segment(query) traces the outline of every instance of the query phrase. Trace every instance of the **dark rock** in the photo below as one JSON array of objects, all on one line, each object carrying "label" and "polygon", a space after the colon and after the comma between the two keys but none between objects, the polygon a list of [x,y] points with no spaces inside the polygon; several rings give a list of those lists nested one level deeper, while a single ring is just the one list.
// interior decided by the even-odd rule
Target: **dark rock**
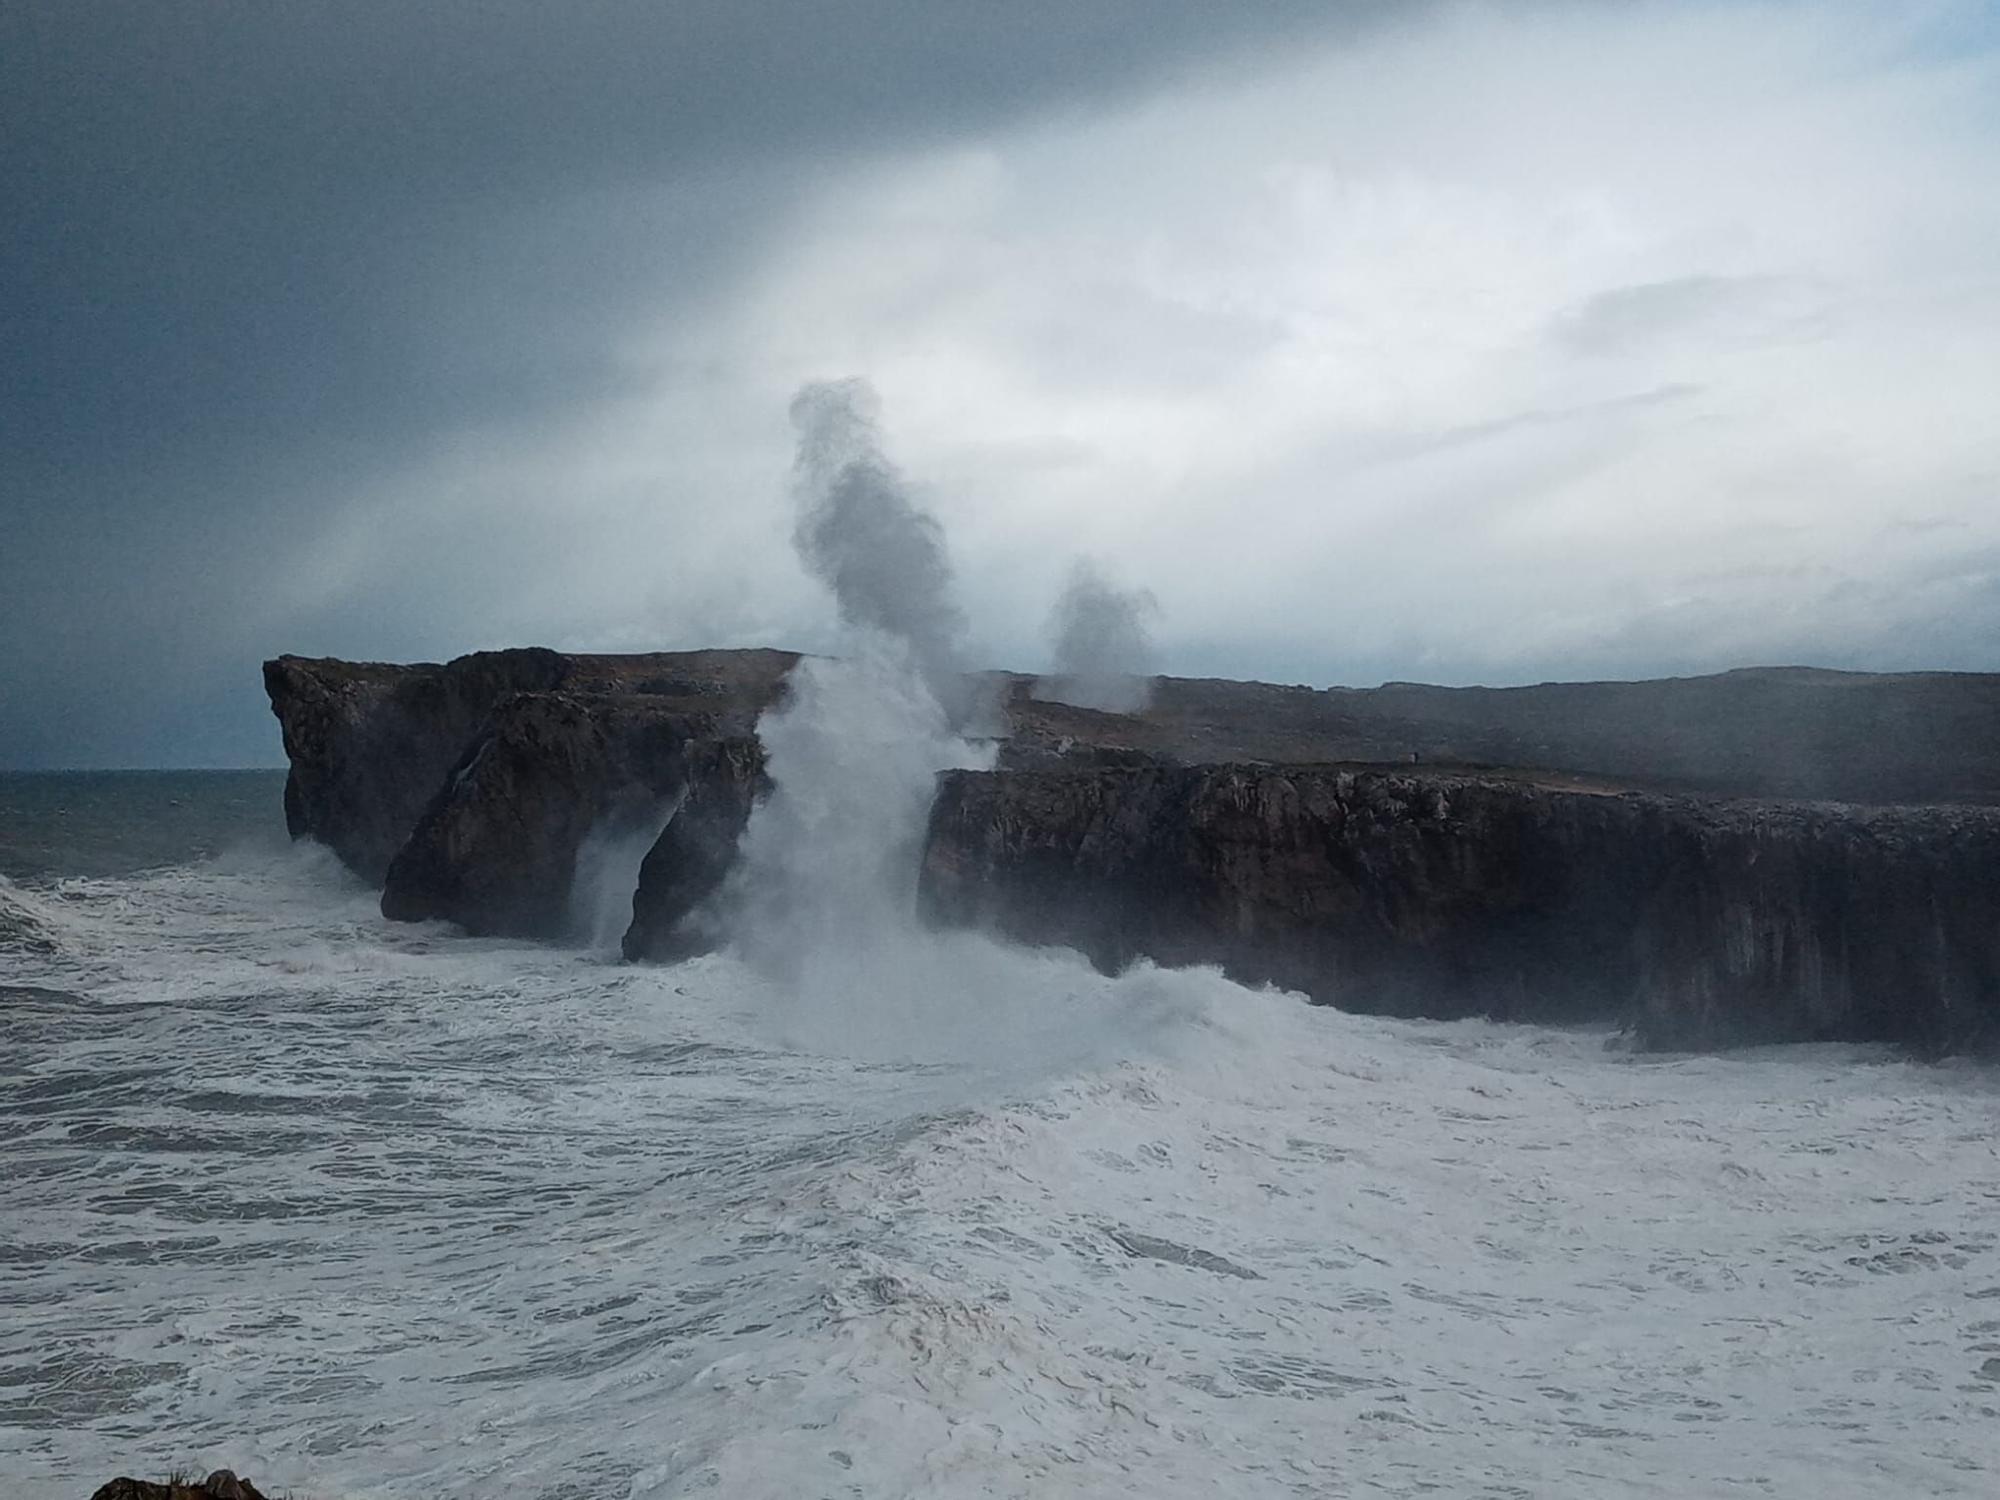
[{"label": "dark rock", "polygon": [[1517,780],[1301,766],[1224,765],[1053,772],[950,772],[942,778],[930,825],[920,894],[932,921],[990,927],[1020,940],[1076,946],[1108,970],[1145,955],[1165,964],[1215,963],[1243,982],[1270,982],[1349,1008],[1391,1014],[1628,1022],[1648,1046],[1705,1046],[1778,1039],[1892,1039],[1936,1052],[1983,1044],[2000,1018],[2000,812],[1971,808],[1860,808],[1585,793]]},{"label": "dark rock", "polygon": [[[1356,1008],[1411,1014],[1624,1020],[1650,1046],[1693,1046],[1799,1037],[1895,1038],[1935,1052],[1979,1044],[1993,1032],[1996,985],[1996,817],[1969,804],[2000,803],[2000,675],[1879,675],[1775,669],[1660,682],[1447,690],[1399,683],[1363,691],[1162,678],[1145,713],[1122,716],[1032,699],[1029,679],[994,673],[972,689],[1007,719],[996,772],[946,775],[931,821],[922,897],[932,917],[1080,947],[1107,968],[1144,954],[1166,963],[1207,962]],[[623,948],[629,956],[678,959],[714,941],[714,906],[766,777],[754,725],[797,657],[769,651],[583,657],[529,649],[408,667],[278,658],[265,675],[293,765],[285,802],[293,833],[323,839],[357,870],[386,877],[383,911],[398,918],[446,917],[479,932],[563,936],[578,851],[594,829],[665,825],[645,859]],[[1879,807],[1686,798],[1703,797],[1838,797]]]},{"label": "dark rock", "polygon": [[723,883],[735,859],[738,844],[755,803],[768,789],[761,746],[754,737],[712,740],[692,749],[688,755],[684,796],[642,864],[631,923],[622,947],[626,958],[673,962],[710,949],[719,938],[707,906]]},{"label": "dark rock", "polygon": [[1952,806],[1871,808],[1821,804],[1679,804],[1649,809],[1640,837],[1653,854],[1635,932],[1636,975],[1630,1011],[1641,1042],[1656,1048],[1705,1048],[1728,1044],[1823,1039],[1894,1041],[1928,1054],[1990,1049],[2000,1038],[2000,810]]},{"label": "dark rock", "polygon": [[294,838],[310,837],[324,843],[366,879],[379,880],[443,777],[496,700],[506,693],[553,689],[566,673],[562,658],[550,650],[526,649],[475,654],[446,664],[395,665],[281,657],[264,664],[264,680],[291,765],[284,798],[288,828]]},{"label": "dark rock", "polygon": [[383,914],[395,920],[448,919],[475,933],[551,938],[570,935],[570,894],[579,851],[592,831],[654,829],[689,788],[690,756],[706,765],[703,749],[728,730],[748,727],[738,718],[682,711],[680,698],[562,693],[519,694],[498,704],[450,772],[388,869],[382,899]]},{"label": "dark rock", "polygon": [[643,694],[697,711],[753,714],[774,697],[797,655],[778,651],[702,651],[624,656],[565,654],[531,648],[471,654],[445,664],[390,665],[283,656],[264,664],[265,683],[291,765],[284,799],[291,835],[323,841],[364,878],[379,880],[495,705],[518,693],[565,691],[578,694]]},{"label": "dark rock", "polygon": [[1944,673],[1867,674],[1763,667],[1695,678],[1633,682],[1553,683],[1514,688],[1448,688],[1398,682],[1371,689],[1293,687],[1212,679],[1157,678],[1149,708],[1137,715],[1107,714],[1031,699],[1031,679],[1008,676],[1001,688],[1014,735],[1001,768],[1047,769],[1096,759],[1191,764],[1247,761],[1405,766],[1468,770],[1506,767],[1575,774],[1627,787],[1721,796],[1887,803],[2000,803],[2000,674]]},{"label": "dark rock", "polygon": [[254,1485],[227,1470],[216,1470],[197,1484],[176,1479],[165,1482],[151,1482],[122,1476],[102,1486],[92,1495],[92,1500],[266,1500]]}]

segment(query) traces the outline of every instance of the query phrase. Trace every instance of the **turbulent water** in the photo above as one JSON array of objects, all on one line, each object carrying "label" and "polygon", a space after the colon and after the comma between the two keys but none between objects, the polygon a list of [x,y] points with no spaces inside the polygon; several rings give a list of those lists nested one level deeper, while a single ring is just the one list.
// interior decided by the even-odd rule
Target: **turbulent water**
[{"label": "turbulent water", "polygon": [[116,790],[134,812],[171,794],[214,805],[174,838],[101,819],[67,838],[36,835],[73,792],[47,779],[0,784],[11,883],[0,891],[0,1473],[82,1495],[111,1474],[221,1465],[316,1496],[993,1495],[1991,1496],[2000,1486],[2000,1160],[1994,1073],[1842,1048],[1773,1049],[1718,1058],[1634,1058],[1589,1032],[1361,1019],[1235,988],[1206,972],[1098,978],[1071,960],[954,939],[922,1005],[849,1027],[781,996],[768,972],[722,956],[664,969],[390,923],[332,862],[218,811],[243,785]]}]

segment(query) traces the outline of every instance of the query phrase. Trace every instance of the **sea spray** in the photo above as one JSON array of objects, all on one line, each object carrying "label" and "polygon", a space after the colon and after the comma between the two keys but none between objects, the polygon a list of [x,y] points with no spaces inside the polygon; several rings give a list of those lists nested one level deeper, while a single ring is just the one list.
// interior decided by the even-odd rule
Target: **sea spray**
[{"label": "sea spray", "polygon": [[1108,712],[1131,713],[1143,710],[1150,701],[1156,664],[1147,621],[1159,608],[1150,591],[1117,587],[1088,559],[1075,562],[1049,618],[1053,671],[1035,683],[1034,697]]},{"label": "sea spray", "polygon": [[794,474],[798,512],[793,543],[807,570],[831,590],[844,624],[898,642],[931,694],[954,721],[962,721],[970,705],[959,653],[967,622],[953,595],[953,574],[941,522],[918,503],[907,480],[884,453],[879,428],[880,399],[866,381],[849,379],[806,384],[789,408],[797,436]]},{"label": "sea spray", "polygon": [[681,798],[668,799],[638,811],[630,810],[602,819],[585,837],[577,849],[569,905],[569,925],[572,939],[595,953],[617,955],[634,917],[633,904],[643,862],[685,796]]},{"label": "sea spray", "polygon": [[1025,952],[979,935],[928,930],[918,917],[916,897],[923,842],[940,771],[990,767],[996,749],[962,733],[974,701],[958,656],[965,621],[951,594],[952,572],[943,531],[882,452],[875,395],[863,381],[808,385],[791,405],[798,436],[796,544],[808,568],[832,589],[849,637],[841,658],[806,658],[793,671],[786,700],[758,722],[773,791],[750,818],[722,907],[734,950],[771,983],[786,1039],[819,1050],[866,1056],[972,1061],[999,1068],[1069,1066],[1129,1054],[1163,1025],[1177,1025],[1192,1009],[1179,988],[1153,983],[1150,972],[1110,982],[1069,951]]},{"label": "sea spray", "polygon": [[[61,922],[61,954],[0,954],[0,1011],[0,1118],[11,1132],[0,1187],[7,1250],[0,1360],[10,1371],[0,1466],[26,1492],[86,1494],[108,1475],[185,1455],[309,1495],[992,1496],[1392,1495],[1465,1484],[1561,1498],[1633,1493],[1992,1496],[1995,1460],[1983,1329],[1999,1278],[1990,1069],[1922,1066],[1870,1048],[1809,1047],[1634,1062],[1588,1031],[1365,1018],[1246,994],[1207,974],[1136,971],[1108,981],[1057,955],[983,948],[1014,991],[960,990],[952,938],[926,1025],[965,1017],[960,1066],[908,1068],[768,1045],[772,985],[723,952],[671,967],[613,968],[549,948],[382,921],[370,890],[321,847],[22,890]],[[1073,1042],[1094,1017],[1121,1016],[1099,1056],[1130,1052],[1129,994],[1211,1013],[1136,1064],[993,1082],[987,1039]]]},{"label": "sea spray", "polygon": [[871,1051],[890,1042],[934,1002],[940,981],[936,936],[923,930],[915,909],[918,864],[938,772],[952,768],[984,768],[993,752],[957,737],[901,645],[874,632],[858,632],[851,655],[837,660],[807,659],[795,671],[787,702],[759,723],[774,791],[749,820],[732,889],[731,920],[739,952],[796,1003],[795,1024],[819,1017]]}]

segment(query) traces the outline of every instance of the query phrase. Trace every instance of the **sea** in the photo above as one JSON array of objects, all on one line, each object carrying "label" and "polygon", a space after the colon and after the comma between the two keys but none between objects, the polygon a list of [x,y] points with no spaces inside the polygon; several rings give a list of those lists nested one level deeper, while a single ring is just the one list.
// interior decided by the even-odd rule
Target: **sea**
[{"label": "sea", "polygon": [[383,920],[374,891],[282,827],[279,773],[0,776],[0,1472],[22,1491],[82,1497],[113,1476],[230,1467],[275,1495],[366,1497],[939,1496],[1994,1497],[2000,1479],[2000,1074],[1863,1047],[1795,1046],[1700,1056],[1635,1054],[1612,1030],[1381,1020],[1236,986],[1210,970],[1095,973],[1073,956],[958,935],[879,944],[860,965],[808,943],[778,967],[734,948],[672,967],[623,964],[603,940],[536,946]]}]

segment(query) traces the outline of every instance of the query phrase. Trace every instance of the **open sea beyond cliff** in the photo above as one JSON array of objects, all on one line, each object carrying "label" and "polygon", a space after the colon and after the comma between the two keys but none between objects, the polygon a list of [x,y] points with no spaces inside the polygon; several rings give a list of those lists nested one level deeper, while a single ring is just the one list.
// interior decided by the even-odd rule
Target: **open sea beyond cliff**
[{"label": "open sea beyond cliff", "polygon": [[81,1496],[115,1473],[220,1466],[317,1496],[931,1495],[1992,1496],[2000,1485],[2000,1077],[1989,1063],[1918,1064],[1886,1049],[1801,1045],[1695,1057],[1627,1054],[1606,1031],[1368,1019],[1239,988],[1204,970],[1102,977],[1063,953],[1016,951],[961,933],[929,959],[948,980],[917,996],[856,990],[809,1010],[727,953],[666,967],[383,920],[374,890],[282,831],[281,773],[0,776],[0,1475]]}]

